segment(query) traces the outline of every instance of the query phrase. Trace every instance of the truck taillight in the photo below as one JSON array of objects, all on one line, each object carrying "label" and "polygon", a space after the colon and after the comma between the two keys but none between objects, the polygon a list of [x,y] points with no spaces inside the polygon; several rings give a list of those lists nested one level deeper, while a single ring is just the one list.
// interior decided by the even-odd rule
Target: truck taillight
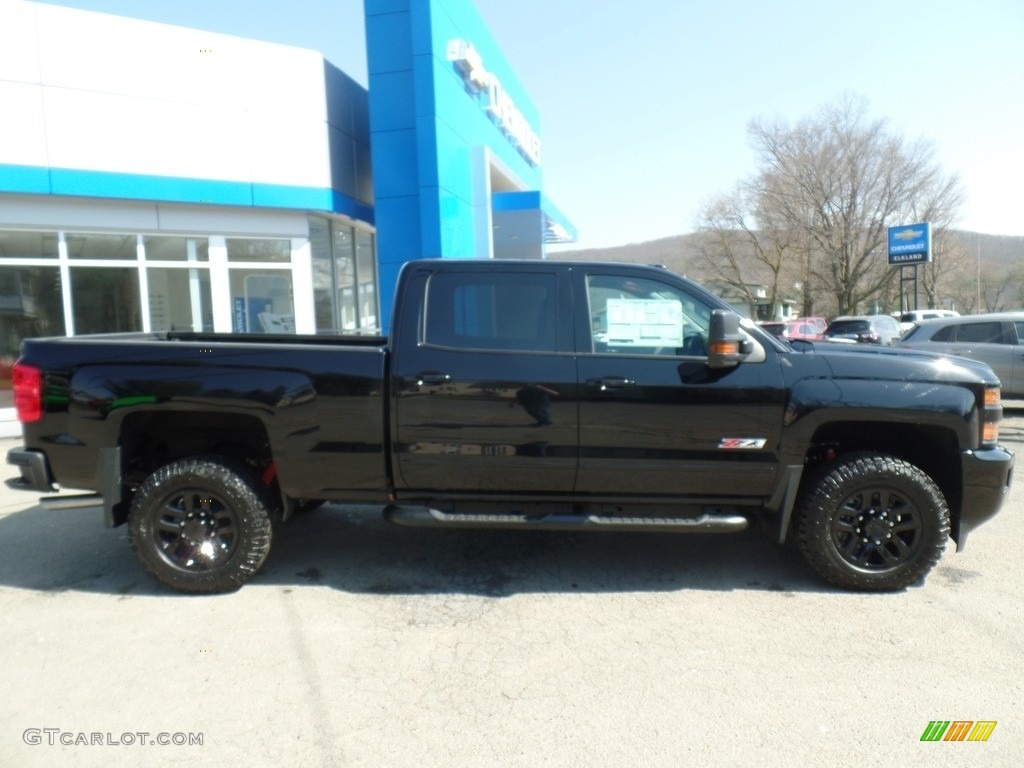
[{"label": "truck taillight", "polygon": [[22,423],[30,423],[40,420],[42,416],[42,373],[36,368],[16,362],[13,370],[12,385],[14,396],[14,403],[18,420]]}]

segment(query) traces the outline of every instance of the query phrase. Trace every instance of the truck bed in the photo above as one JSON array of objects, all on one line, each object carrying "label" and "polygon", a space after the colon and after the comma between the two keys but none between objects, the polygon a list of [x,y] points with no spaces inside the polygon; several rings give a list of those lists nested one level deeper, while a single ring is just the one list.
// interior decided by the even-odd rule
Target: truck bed
[{"label": "truck bed", "polygon": [[259,440],[275,458],[275,472],[283,490],[295,499],[356,498],[382,499],[386,484],[385,401],[386,339],[379,337],[287,336],[176,333],[122,334],[26,340],[21,361],[30,366],[37,362],[49,372],[44,420],[24,426],[28,447],[45,447],[53,462],[64,468],[60,481],[63,487],[98,490],[98,450],[115,446],[129,449],[133,456],[175,455],[199,444],[227,446]]}]

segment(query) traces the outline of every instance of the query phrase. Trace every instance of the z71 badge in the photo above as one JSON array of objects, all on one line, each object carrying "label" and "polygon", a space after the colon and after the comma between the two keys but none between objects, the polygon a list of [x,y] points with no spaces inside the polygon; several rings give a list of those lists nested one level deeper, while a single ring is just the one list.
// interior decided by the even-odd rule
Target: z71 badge
[{"label": "z71 badge", "polygon": [[719,449],[760,449],[764,447],[766,443],[766,439],[762,438],[722,438],[719,444]]}]

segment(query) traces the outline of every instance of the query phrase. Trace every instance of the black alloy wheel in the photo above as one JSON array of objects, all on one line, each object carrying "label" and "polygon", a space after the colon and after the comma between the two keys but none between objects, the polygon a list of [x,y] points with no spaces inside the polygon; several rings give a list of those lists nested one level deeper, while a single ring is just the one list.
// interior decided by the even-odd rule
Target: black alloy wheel
[{"label": "black alloy wheel", "polygon": [[852,589],[887,591],[901,589],[922,580],[941,558],[949,532],[949,511],[943,495],[936,485],[922,470],[903,460],[883,455],[861,453],[848,456],[821,468],[807,483],[796,514],[797,543],[808,562],[825,578],[836,585]]},{"label": "black alloy wheel", "polygon": [[274,508],[273,496],[248,467],[227,459],[202,457],[179,460],[159,469],[147,478],[134,496],[129,517],[129,539],[136,554],[146,569],[165,585],[187,592],[219,592],[237,589],[259,569],[268,554],[271,540],[271,512]]}]

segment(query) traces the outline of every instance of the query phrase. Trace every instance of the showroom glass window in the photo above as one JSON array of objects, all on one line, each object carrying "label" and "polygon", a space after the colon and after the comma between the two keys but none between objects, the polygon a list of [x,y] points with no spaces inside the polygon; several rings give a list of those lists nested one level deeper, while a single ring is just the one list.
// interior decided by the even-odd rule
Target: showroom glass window
[{"label": "showroom glass window", "polygon": [[81,266],[70,269],[75,335],[85,334],[142,331],[141,310],[138,271],[137,267],[114,268],[103,266]]},{"label": "showroom glass window", "polygon": [[[74,334],[142,331],[142,312],[140,298],[138,260],[138,236],[134,234],[110,234],[69,232],[64,235],[65,250],[71,263],[70,274]],[[135,262],[128,266],[125,262]]]},{"label": "showroom glass window", "polygon": [[295,333],[293,286],[291,267],[291,241],[287,239],[254,239],[228,238],[226,242],[227,256],[230,267],[230,296],[232,304],[232,328],[234,332],[255,333]]},{"label": "showroom glass window", "polygon": [[186,331],[207,332],[213,330],[213,319],[209,267],[209,247],[207,238],[152,235],[143,238],[146,263],[146,278],[150,326],[151,331]]},{"label": "showroom glass window", "polygon": [[319,217],[310,217],[309,222],[315,302],[316,328],[318,333],[373,331],[379,330],[375,241],[373,234],[341,222]]},{"label": "showroom glass window", "polygon": [[14,407],[11,386],[11,370],[19,354],[21,341],[32,337],[63,335],[65,331],[60,271],[57,264],[58,252],[58,238],[55,232],[0,231],[0,408]]}]

